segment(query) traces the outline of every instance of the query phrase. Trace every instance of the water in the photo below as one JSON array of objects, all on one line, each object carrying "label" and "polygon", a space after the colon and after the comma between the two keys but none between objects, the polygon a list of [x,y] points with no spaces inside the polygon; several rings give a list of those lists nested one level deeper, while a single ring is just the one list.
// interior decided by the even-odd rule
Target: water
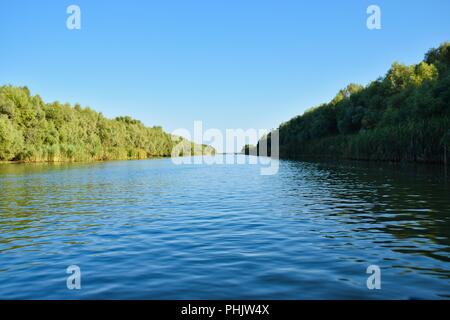
[{"label": "water", "polygon": [[[450,299],[450,181],[443,168],[422,166],[398,166],[362,163],[317,163],[280,161],[279,174],[271,176],[259,176],[259,167],[254,165],[174,165],[169,158],[157,160],[54,165],[0,165],[0,299],[220,299],[225,298],[260,299]],[[77,264],[81,269],[81,290],[68,290],[66,286],[66,267]],[[381,290],[368,290],[366,269],[370,264],[381,267]]]}]

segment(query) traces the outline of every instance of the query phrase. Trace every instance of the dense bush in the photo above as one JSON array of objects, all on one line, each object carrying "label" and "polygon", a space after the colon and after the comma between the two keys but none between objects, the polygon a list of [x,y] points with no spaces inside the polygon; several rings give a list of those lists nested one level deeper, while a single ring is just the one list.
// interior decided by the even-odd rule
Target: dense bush
[{"label": "dense bush", "polygon": [[180,143],[189,147],[176,155],[185,155],[203,153],[214,153],[213,148],[206,146],[197,146],[190,142],[179,137],[174,137],[164,132],[161,127],[145,127],[140,121],[127,117],[119,117],[113,120],[107,119],[103,115],[88,108],[81,108],[78,104],[73,107],[67,104],[53,103],[44,103],[39,96],[31,96],[28,89],[10,86],[1,86],[0,91],[0,160],[35,161],[88,161],[122,159],[142,159],[150,157],[170,156],[174,146]]},{"label": "dense bush", "polygon": [[447,163],[450,146],[450,43],[444,43],[439,48],[430,50],[423,61],[417,65],[407,66],[395,62],[384,77],[372,82],[365,87],[353,84],[340,91],[331,102],[312,109],[297,117],[283,124],[279,128],[281,157],[294,158],[305,156],[320,156],[356,159]]}]

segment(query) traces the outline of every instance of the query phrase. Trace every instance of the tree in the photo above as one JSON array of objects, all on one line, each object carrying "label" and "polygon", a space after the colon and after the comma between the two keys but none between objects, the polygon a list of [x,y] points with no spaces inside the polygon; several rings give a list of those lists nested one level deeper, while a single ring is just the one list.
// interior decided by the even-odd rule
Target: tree
[{"label": "tree", "polygon": [[7,160],[5,161],[13,160],[23,147],[23,137],[20,132],[9,119],[6,115],[0,115],[0,160]]},{"label": "tree", "polygon": [[[145,127],[142,122],[127,116],[118,117],[112,120],[106,118],[101,114],[87,107],[83,108],[77,103],[73,108],[69,103],[62,104],[58,102],[44,103],[39,96],[31,96],[27,87],[1,86],[0,91],[0,133],[0,160],[49,161],[90,161],[114,159],[139,159],[156,156],[170,156],[174,145],[171,135],[163,131],[161,127]],[[213,149],[202,146],[198,146],[198,150],[207,154],[213,153]],[[187,139],[185,143],[192,144]]]},{"label": "tree", "polygon": [[[364,87],[353,83],[340,91],[330,102],[308,110],[303,115],[295,117],[279,126],[280,140],[280,157],[327,156],[344,158],[398,161],[414,161],[448,163],[448,155],[450,131],[450,43],[444,43],[438,48],[429,50],[422,62],[410,66],[394,63],[385,76],[374,81]],[[259,145],[265,139],[260,139]]]}]

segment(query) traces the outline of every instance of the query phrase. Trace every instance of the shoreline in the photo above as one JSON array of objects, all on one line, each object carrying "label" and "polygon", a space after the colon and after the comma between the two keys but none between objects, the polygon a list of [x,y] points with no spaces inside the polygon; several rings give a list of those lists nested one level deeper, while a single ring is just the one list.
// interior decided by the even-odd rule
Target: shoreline
[{"label": "shoreline", "polygon": [[93,163],[97,163],[115,161],[129,161],[150,160],[162,159],[173,158],[169,156],[161,156],[155,157],[157,156],[153,157],[145,158],[137,159],[139,158],[132,159],[134,158],[126,159],[107,159],[103,160],[81,161],[66,161],[62,160],[58,161],[28,161],[24,160],[4,161],[0,161],[0,164],[69,164],[73,163],[74,164]]},{"label": "shoreline", "polygon": [[[0,160],[0,165],[3,164],[67,164],[71,163],[75,164],[90,163],[97,163],[115,161],[138,161],[149,160],[166,159],[175,158],[171,156],[151,156],[153,157],[141,158],[115,159],[93,160],[82,161],[70,160],[57,160],[39,161],[17,160],[9,160],[11,161]],[[177,156],[176,158],[188,157],[203,156],[215,156],[212,154],[204,154],[200,155],[195,155]],[[214,154],[219,155],[221,154]]]},{"label": "shoreline", "polygon": [[[393,160],[371,159],[338,158],[330,156],[302,156],[300,157],[280,157],[277,160],[319,163],[324,162],[337,162],[358,163],[392,165],[415,165],[438,168],[446,168],[450,167],[450,164],[445,164],[440,162],[420,161],[407,161],[403,160],[397,161]],[[23,160],[7,161],[1,160],[0,165],[38,164],[82,164],[99,163],[117,161],[139,161],[148,160],[169,159],[174,157],[168,156],[156,156],[154,157],[143,158],[115,159],[96,160],[88,161],[29,161]],[[261,156],[236,152],[238,153],[229,153],[203,154],[202,156],[224,156],[231,155],[235,156],[239,155],[261,157]],[[201,155],[190,155],[186,156],[178,156],[181,157],[193,157]]]}]

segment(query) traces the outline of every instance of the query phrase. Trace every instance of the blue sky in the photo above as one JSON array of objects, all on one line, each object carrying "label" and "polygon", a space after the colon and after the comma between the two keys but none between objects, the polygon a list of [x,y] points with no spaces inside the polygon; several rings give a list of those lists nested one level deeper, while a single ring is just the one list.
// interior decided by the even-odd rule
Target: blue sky
[{"label": "blue sky", "polygon": [[[27,85],[33,93],[39,94],[47,101],[76,102],[102,112],[107,116],[130,115],[149,125],[160,125],[169,131],[179,128],[192,129],[194,120],[202,120],[205,128],[273,128],[310,107],[330,100],[338,90],[351,82],[364,84],[384,74],[394,60],[409,64],[419,62],[428,49],[450,39],[450,0],[411,1],[351,0],[334,1],[240,0],[88,1],[82,0],[62,1],[0,0],[0,84]],[[371,4],[380,5],[382,12],[382,30],[366,29],[366,8]],[[67,30],[66,25],[66,9],[71,3],[81,7],[81,30]]]}]

